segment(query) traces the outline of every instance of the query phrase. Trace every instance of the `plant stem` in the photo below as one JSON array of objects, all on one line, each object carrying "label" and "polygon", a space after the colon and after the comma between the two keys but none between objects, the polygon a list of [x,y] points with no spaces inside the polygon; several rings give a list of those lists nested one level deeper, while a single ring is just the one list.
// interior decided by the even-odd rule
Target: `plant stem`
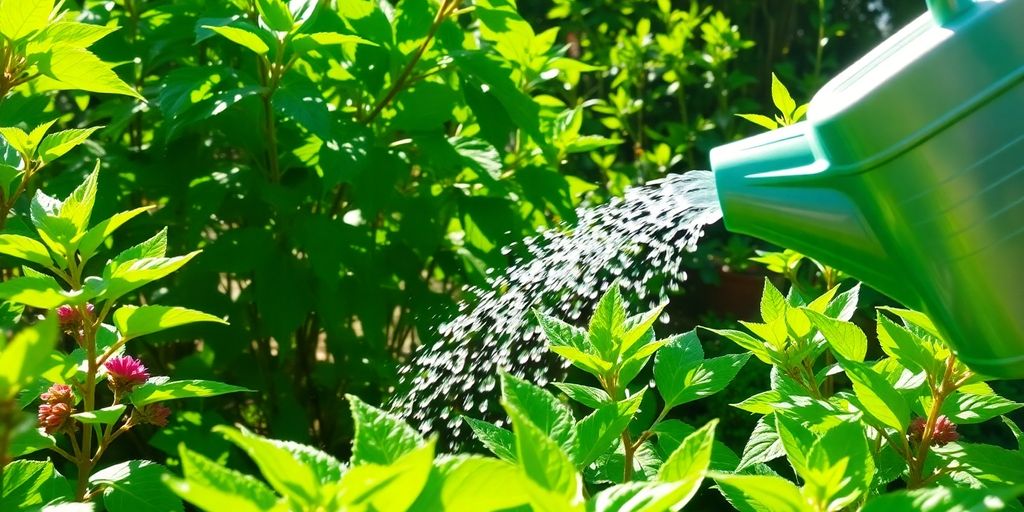
[{"label": "plant stem", "polygon": [[946,367],[942,378],[936,385],[932,386],[932,405],[927,417],[925,427],[916,453],[909,462],[910,470],[908,488],[912,489],[920,487],[932,477],[923,480],[922,475],[929,450],[936,423],[939,417],[943,403],[950,393],[956,389],[952,379],[955,366],[955,357],[951,355],[946,359]]},{"label": "plant stem", "polygon": [[390,103],[404,87],[416,65],[432,42],[443,21],[458,8],[460,0],[444,0],[436,15],[425,39],[407,63],[384,97],[378,101],[364,120],[366,124],[373,122]]}]

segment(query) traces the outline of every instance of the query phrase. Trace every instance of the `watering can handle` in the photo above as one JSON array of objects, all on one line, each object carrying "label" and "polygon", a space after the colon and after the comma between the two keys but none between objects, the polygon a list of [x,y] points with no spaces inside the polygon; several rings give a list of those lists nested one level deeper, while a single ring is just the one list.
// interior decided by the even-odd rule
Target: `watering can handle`
[{"label": "watering can handle", "polygon": [[927,0],[928,8],[932,15],[938,25],[947,25],[963,14],[970,10],[974,5],[974,0]]}]

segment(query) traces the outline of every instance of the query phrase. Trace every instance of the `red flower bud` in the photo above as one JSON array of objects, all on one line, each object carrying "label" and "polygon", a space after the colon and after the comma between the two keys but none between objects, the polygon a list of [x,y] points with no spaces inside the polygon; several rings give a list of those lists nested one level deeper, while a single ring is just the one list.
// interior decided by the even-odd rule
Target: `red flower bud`
[{"label": "red flower bud", "polygon": [[47,434],[52,434],[64,427],[70,416],[73,410],[67,403],[60,402],[52,404],[46,403],[40,405],[38,411],[38,419],[40,427],[44,428]]},{"label": "red flower bud", "polygon": [[149,404],[137,410],[139,422],[154,425],[160,427],[166,426],[168,422],[168,418],[172,411],[167,407],[161,404]]},{"label": "red flower bud", "polygon": [[951,442],[958,441],[959,435],[956,430],[957,426],[949,420],[949,418],[943,415],[937,418],[931,440],[931,445],[936,446],[943,446]]},{"label": "red flower bud", "polygon": [[70,328],[75,326],[79,319],[78,311],[69,305],[61,305],[56,310],[60,326],[64,328]]},{"label": "red flower bud", "polygon": [[53,384],[48,390],[40,395],[41,399],[51,404],[58,403],[65,403],[69,405],[73,404],[74,400],[74,395],[71,387],[63,384]]}]

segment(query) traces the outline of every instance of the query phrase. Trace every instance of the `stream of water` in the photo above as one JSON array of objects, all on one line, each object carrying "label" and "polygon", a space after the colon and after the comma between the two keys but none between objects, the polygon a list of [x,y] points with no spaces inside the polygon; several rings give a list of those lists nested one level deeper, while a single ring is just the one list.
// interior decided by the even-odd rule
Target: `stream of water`
[{"label": "stream of water", "polygon": [[424,432],[439,432],[446,441],[464,439],[469,429],[460,419],[460,414],[495,421],[505,417],[496,400],[499,395],[497,373],[499,368],[543,386],[562,375],[567,365],[546,349],[546,342],[530,312],[535,308],[579,326],[584,321],[602,293],[617,279],[624,292],[654,306],[666,299],[666,294],[679,288],[688,275],[683,267],[687,252],[694,250],[705,226],[722,218],[711,171],[691,171],[628,190],[624,197],[596,207],[578,209],[578,223],[546,231],[522,242],[515,254],[523,254],[503,274],[493,277],[488,287],[467,289],[472,298],[461,305],[460,315],[440,328],[442,341],[420,348],[402,372],[403,392],[392,401],[391,408]]}]

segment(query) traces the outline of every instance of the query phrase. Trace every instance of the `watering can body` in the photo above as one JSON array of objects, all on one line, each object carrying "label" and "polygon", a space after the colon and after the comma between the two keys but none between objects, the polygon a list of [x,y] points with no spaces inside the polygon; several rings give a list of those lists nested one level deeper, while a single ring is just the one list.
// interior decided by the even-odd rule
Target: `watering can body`
[{"label": "watering can body", "polygon": [[925,310],[959,355],[974,370],[993,377],[1024,378],[1024,50],[1024,0],[936,0],[930,13],[917,19],[826,85],[811,101],[807,121],[714,149],[710,157],[726,225],[730,230],[756,236],[803,253],[850,274],[912,308]]}]

